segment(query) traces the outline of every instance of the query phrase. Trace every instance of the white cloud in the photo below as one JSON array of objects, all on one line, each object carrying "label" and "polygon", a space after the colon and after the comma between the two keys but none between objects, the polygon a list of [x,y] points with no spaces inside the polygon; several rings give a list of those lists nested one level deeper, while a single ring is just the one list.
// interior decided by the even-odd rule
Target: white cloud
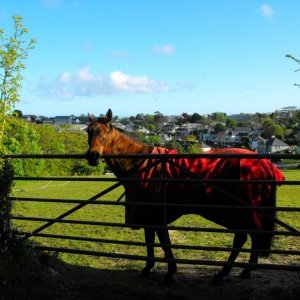
[{"label": "white cloud", "polygon": [[164,44],[166,45],[157,45],[153,47],[153,53],[161,55],[173,55],[175,52],[175,47],[173,45],[169,44]]},{"label": "white cloud", "polygon": [[68,83],[70,81],[71,77],[71,73],[67,72],[64,73],[60,76],[59,81],[62,83]]},{"label": "white cloud", "polygon": [[271,18],[273,17],[274,13],[273,9],[268,5],[267,4],[263,4],[260,8],[260,12],[264,17]]},{"label": "white cloud", "polygon": [[81,96],[92,97],[102,95],[109,95],[123,93],[143,93],[164,92],[169,90],[169,86],[166,84],[158,82],[146,76],[139,76],[126,74],[121,71],[112,71],[109,75],[105,76],[94,74],[91,72],[89,67],[85,67],[74,73],[69,72],[65,72],[56,78],[51,80],[47,80],[41,79],[37,89],[37,93],[45,97],[63,100],[71,100],[76,97]]},{"label": "white cloud", "polygon": [[93,82],[97,81],[97,77],[96,79],[95,76],[91,74],[90,69],[89,67],[86,67],[82,68],[82,69],[78,71],[76,75],[79,81],[82,82]]},{"label": "white cloud", "polygon": [[134,76],[128,75],[119,71],[115,71],[110,74],[109,78],[112,85],[114,87],[119,91],[121,91],[133,93],[139,92],[137,93],[149,93],[153,92],[166,91],[168,90],[168,86],[163,84],[160,84],[146,76]]}]

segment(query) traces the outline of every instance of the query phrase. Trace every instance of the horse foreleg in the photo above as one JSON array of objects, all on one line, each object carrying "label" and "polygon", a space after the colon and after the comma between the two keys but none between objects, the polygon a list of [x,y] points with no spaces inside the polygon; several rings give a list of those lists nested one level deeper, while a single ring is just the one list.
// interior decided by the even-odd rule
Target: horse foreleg
[{"label": "horse foreleg", "polygon": [[153,244],[155,240],[155,230],[151,228],[145,228],[144,230],[146,247],[147,249],[147,258],[148,256],[149,260],[147,260],[145,268],[142,271],[141,277],[149,277],[150,275],[151,270],[154,266],[155,265],[154,258],[154,248]]},{"label": "horse foreleg", "polygon": [[[233,248],[242,248],[245,243],[247,239],[247,234],[243,233],[236,233],[234,237],[233,246]],[[214,275],[214,277],[212,283],[216,283],[221,282],[224,277],[229,274],[232,268],[232,266],[224,266],[223,268],[218,274]],[[239,251],[237,250],[233,250],[230,255],[227,261],[228,262],[233,263],[236,259],[239,253]]]},{"label": "horse foreleg", "polygon": [[[244,279],[250,278],[251,272],[254,268],[249,266],[247,268],[246,266],[239,276],[240,277]],[[257,250],[259,247],[258,243],[258,239],[257,235],[251,235],[252,243],[251,250]],[[250,256],[249,263],[257,263],[258,261],[258,255],[259,255],[257,251],[252,251]]]},{"label": "horse foreleg", "polygon": [[[169,259],[173,259],[173,255],[171,247],[171,243],[168,230],[166,229],[157,229],[156,231],[163,250],[165,254],[165,258]],[[168,264],[168,271],[165,275],[164,279],[166,283],[174,282],[173,281],[173,274],[177,272],[177,266],[175,262],[173,261],[169,261]]]}]

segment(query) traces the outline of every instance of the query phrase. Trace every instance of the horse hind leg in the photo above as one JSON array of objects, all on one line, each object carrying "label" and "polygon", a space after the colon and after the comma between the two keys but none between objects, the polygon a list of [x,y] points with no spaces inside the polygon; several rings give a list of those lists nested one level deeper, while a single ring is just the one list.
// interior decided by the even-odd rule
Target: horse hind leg
[{"label": "horse hind leg", "polygon": [[141,277],[143,277],[145,278],[150,276],[151,270],[154,266],[155,265],[154,256],[154,248],[153,244],[155,240],[155,230],[151,228],[145,228],[144,230],[146,247],[147,249],[147,255],[148,259],[146,263],[146,265],[142,271]]},{"label": "horse hind leg", "polygon": [[[251,235],[252,242],[251,251],[249,262],[249,263],[254,264],[255,264],[258,262],[258,258],[259,254],[257,251],[253,251],[253,250],[257,250],[259,247],[259,243],[257,235]],[[246,266],[239,276],[240,277],[244,279],[250,278],[251,272],[255,268],[252,266]]]},{"label": "horse hind leg", "polygon": [[173,260],[172,262],[173,256],[173,255],[171,247],[171,243],[168,230],[166,229],[158,229],[156,230],[160,243],[162,244],[162,248],[165,254],[165,258],[170,259],[172,260],[168,262],[168,270],[164,277],[165,284],[166,283],[172,283],[173,281],[173,273],[174,275],[177,271],[177,266],[175,262]]},{"label": "horse hind leg", "polygon": [[[234,249],[241,249],[247,240],[247,234],[245,233],[236,233],[234,237],[233,246]],[[222,270],[218,273],[214,275],[214,277],[212,281],[213,284],[221,282],[225,276],[229,274],[232,268],[232,266],[226,265],[228,266],[224,266]],[[227,262],[232,263],[235,261],[239,253],[239,251],[237,250],[233,250],[230,255],[227,261]]]}]

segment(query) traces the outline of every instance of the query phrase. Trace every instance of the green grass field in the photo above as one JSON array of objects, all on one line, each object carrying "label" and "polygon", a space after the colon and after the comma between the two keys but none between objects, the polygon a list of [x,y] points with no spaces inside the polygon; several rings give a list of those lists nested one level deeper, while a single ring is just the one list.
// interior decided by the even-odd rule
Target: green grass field
[{"label": "green grass field", "polygon": [[[13,190],[13,196],[22,197],[48,198],[59,199],[88,199],[111,185],[111,182],[38,181],[16,181]],[[134,230],[127,228],[93,226],[56,223],[42,232],[74,236],[82,236],[109,239],[136,241],[144,242],[143,230]],[[146,255],[145,247],[135,246],[114,245],[110,244],[70,240],[42,238],[30,238],[41,245],[118,253]],[[101,257],[60,253],[59,257],[68,264],[81,265],[105,269],[122,268],[141,269],[145,262],[120,259],[112,259]],[[228,247],[232,247],[232,234],[170,231],[173,244],[179,244]],[[80,220],[124,223],[124,206],[88,205],[66,218]],[[13,215],[36,217],[54,218],[77,205],[75,204],[44,203],[15,201]],[[277,198],[277,206],[299,207],[300,195],[300,186],[286,186],[278,187]],[[228,252],[214,252],[190,250],[174,249],[175,257],[189,259],[227,260]],[[275,236],[273,249],[300,250],[300,237]],[[198,216],[188,215],[177,220],[174,225],[197,227],[216,227],[218,226]],[[300,230],[300,212],[278,212],[278,218],[291,226]],[[260,262],[284,264],[299,263],[299,256],[271,255],[268,259],[260,260]],[[38,222],[19,221],[15,220],[14,225],[18,230],[31,231],[44,223]],[[103,200],[116,200],[124,189],[120,187],[99,199]],[[285,170],[284,173],[287,180],[300,180],[300,170]],[[244,253],[239,256],[239,261],[247,261],[249,254]],[[157,248],[156,255],[163,257],[162,251]],[[158,268],[165,268],[165,264],[158,264]],[[250,248],[250,241],[245,247]],[[283,229],[277,227],[278,231]]]}]

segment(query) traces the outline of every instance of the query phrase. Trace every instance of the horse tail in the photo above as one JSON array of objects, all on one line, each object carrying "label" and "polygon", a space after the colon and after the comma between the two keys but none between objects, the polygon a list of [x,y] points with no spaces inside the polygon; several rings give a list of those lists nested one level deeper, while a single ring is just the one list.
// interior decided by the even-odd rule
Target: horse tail
[{"label": "horse tail", "polygon": [[[273,233],[263,233],[257,235],[258,243],[258,248],[262,250],[259,254],[260,257],[268,257],[270,253],[268,252],[271,248],[274,235]],[[263,185],[263,192],[262,206],[266,206],[268,207],[275,208],[276,204],[276,192],[277,186],[272,184],[273,185]],[[262,216],[261,231],[274,231],[275,227],[276,209],[270,210],[262,211]]]}]

